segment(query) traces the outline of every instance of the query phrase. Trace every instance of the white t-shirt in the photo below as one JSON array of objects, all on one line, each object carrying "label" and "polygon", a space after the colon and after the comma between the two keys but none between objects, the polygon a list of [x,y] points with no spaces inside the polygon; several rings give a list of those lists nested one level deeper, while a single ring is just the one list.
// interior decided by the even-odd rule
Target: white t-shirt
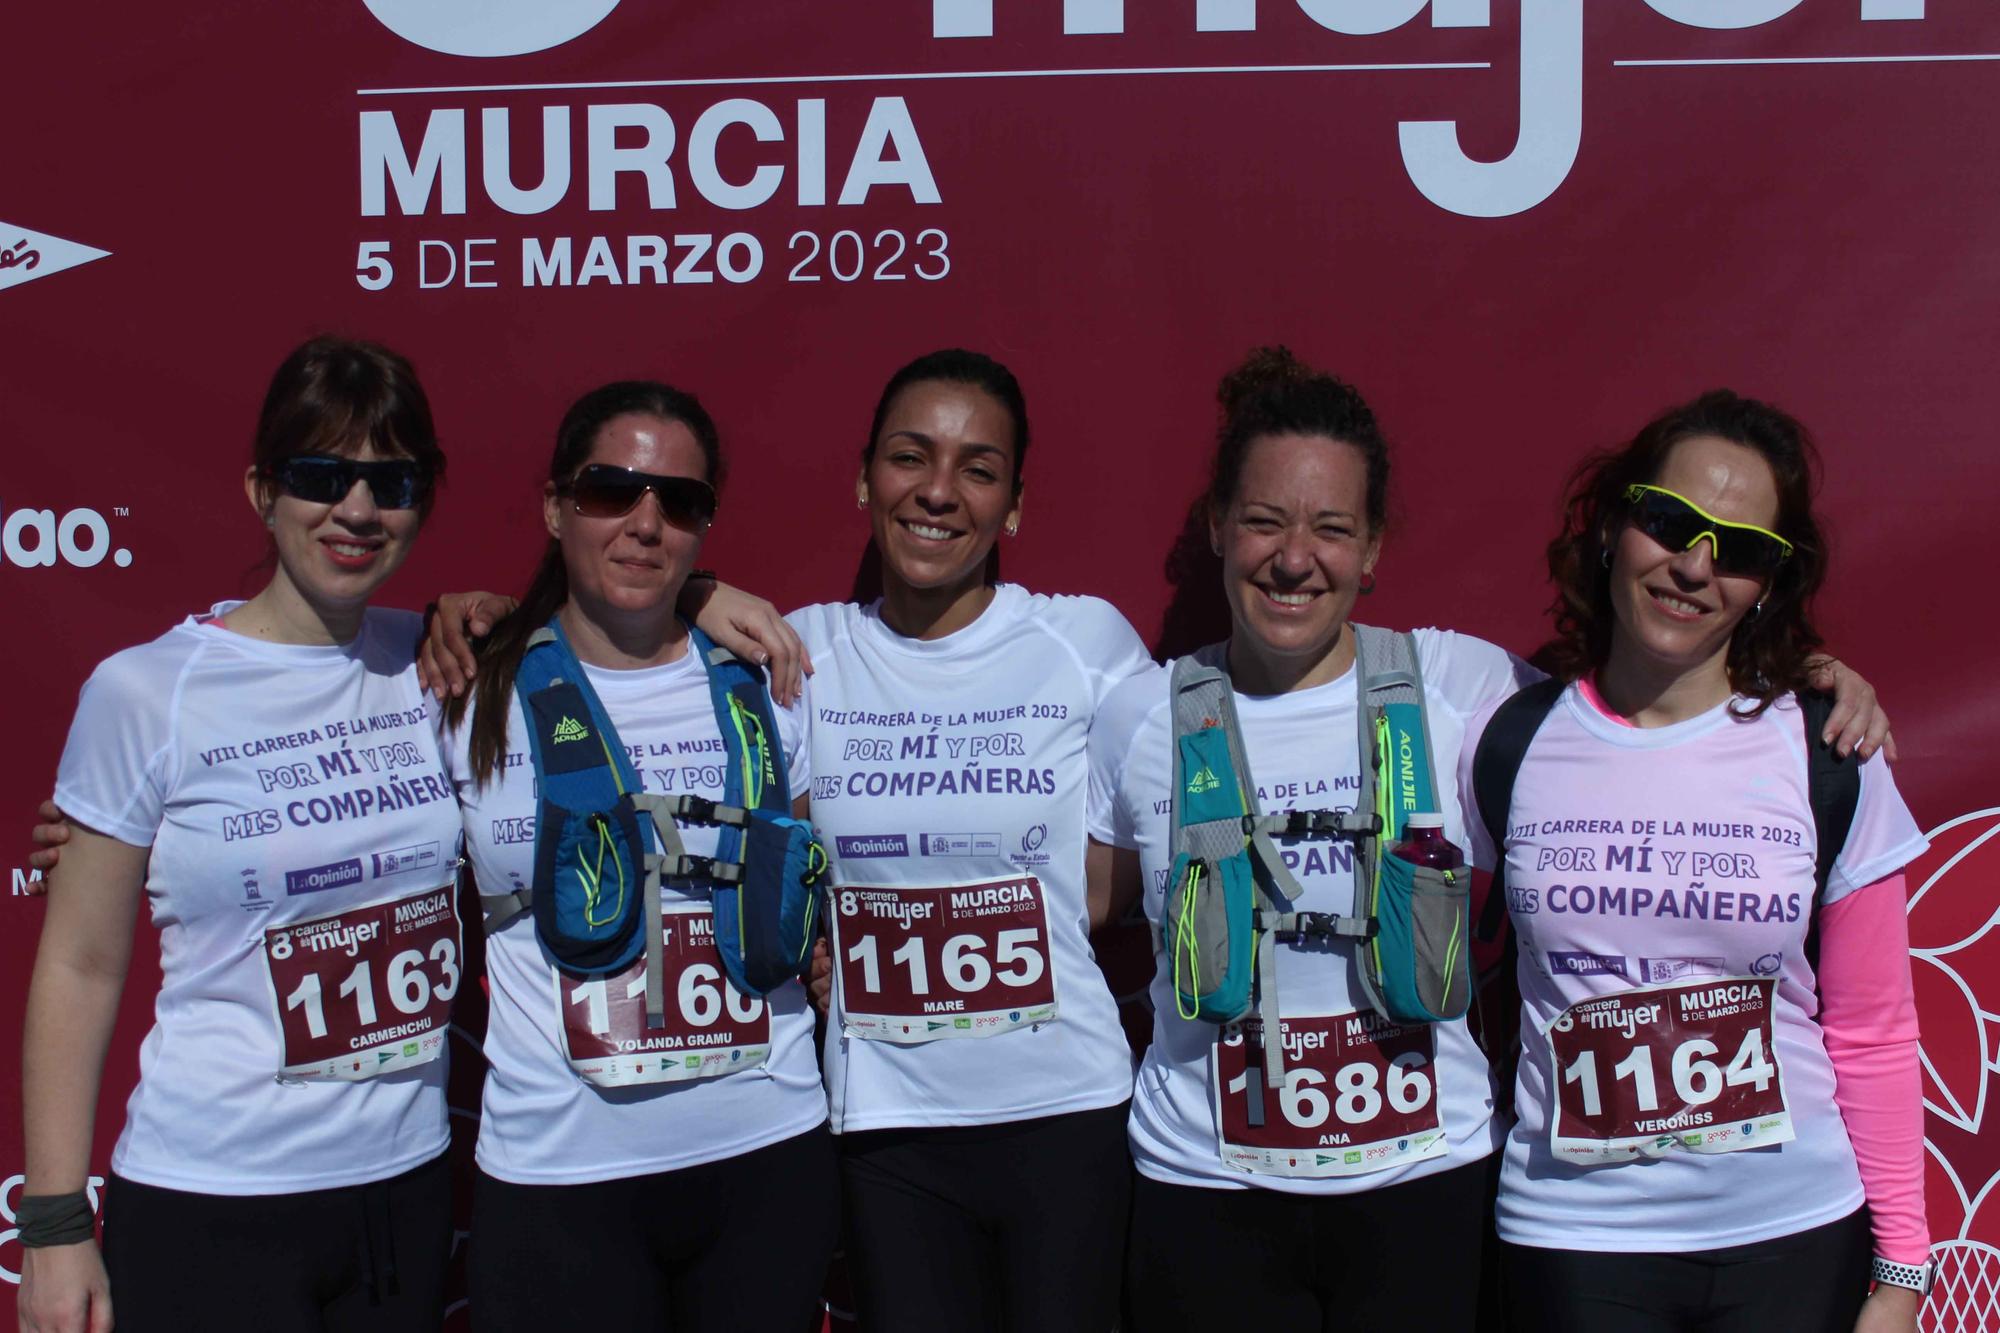
[{"label": "white t-shirt", "polygon": [[[1240,1170],[1223,1160],[1210,1072],[1222,1028],[1205,1020],[1180,1018],[1166,953],[1151,985],[1155,1035],[1138,1072],[1130,1124],[1135,1164],[1148,1177],[1168,1183],[1220,1188],[1261,1187],[1306,1194],[1348,1193],[1394,1184],[1481,1159],[1497,1146],[1489,1066],[1462,1020],[1434,1026],[1438,1118],[1449,1145],[1446,1153],[1347,1176],[1290,1176]],[[1106,701],[1091,736],[1090,834],[1101,842],[1139,850],[1146,911],[1157,932],[1172,863],[1173,740],[1169,665],[1128,680]],[[1261,811],[1353,808],[1359,791],[1356,675],[1352,669],[1333,682],[1277,696],[1233,696]],[[1538,674],[1497,646],[1449,631],[1415,630],[1426,695],[1429,734],[1447,838],[1464,847],[1464,829],[1450,779],[1469,717],[1485,704],[1508,695]],[[1309,950],[1279,943],[1277,970],[1282,1015],[1345,1015],[1366,1010],[1351,948]],[[1353,911],[1352,843],[1307,838],[1281,844],[1284,856],[1304,891],[1298,910],[1346,915]],[[1195,656],[1205,664],[1223,665],[1227,644],[1210,645]]]},{"label": "white t-shirt", "polygon": [[[1506,1145],[1498,1213],[1499,1233],[1510,1242],[1552,1248],[1674,1252],[1738,1245],[1796,1233],[1844,1217],[1864,1202],[1853,1152],[1833,1097],[1834,1077],[1818,1027],[1815,979],[1802,951],[1812,915],[1816,850],[1801,714],[1788,695],[1752,721],[1732,717],[1727,704],[1671,727],[1637,728],[1608,717],[1570,686],[1543,723],[1519,771],[1509,823],[1507,886],[1520,957],[1524,1047],[1517,1080],[1517,1122]],[[1551,1142],[1552,1026],[1571,1005],[1644,987],[1681,986],[1720,994],[1730,978],[1775,979],[1771,1041],[1794,1139],[1715,1154],[1668,1149],[1662,1156],[1582,1165],[1556,1155]],[[1904,866],[1927,846],[1879,755],[1862,765],[1860,804],[1826,890],[1829,903]],[[1589,1080],[1602,1105],[1638,1095],[1638,1080],[1652,1082],[1651,1102],[1665,1107],[1677,1060],[1685,1078],[1702,1079],[1677,1037],[1662,1035],[1642,1072],[1623,1046],[1566,1060],[1575,1099]],[[1764,1038],[1731,1032],[1711,1063],[1730,1072],[1722,1090],[1749,1089],[1765,1062]],[[1687,1123],[1667,1127],[1729,1143],[1775,1122],[1692,1108]],[[1495,858],[1477,813],[1469,808],[1477,864],[1491,866]],[[1474,804],[1470,744],[1461,767],[1461,800]],[[1491,710],[1475,720],[1475,741]]]},{"label": "white t-shirt", "polygon": [[[770,994],[770,1051],[763,1063],[737,1073],[688,1081],[612,1088],[593,1086],[573,1071],[564,1052],[555,975],[536,938],[531,914],[524,913],[486,939],[490,1009],[484,1051],[489,1064],[475,1158],[483,1171],[517,1184],[578,1184],[657,1173],[729,1158],[811,1130],[827,1118],[812,1046],[813,1021],[802,985],[789,981]],[[587,676],[649,793],[723,797],[726,755],[705,672],[693,651],[668,664],[626,672],[585,665]],[[468,852],[483,894],[532,885],[537,808],[530,736],[517,693],[510,702],[507,752],[499,778],[481,789],[472,779],[468,755],[471,720],[447,735],[447,761],[463,810]],[[809,780],[799,709],[774,710],[795,798]],[[683,825],[680,833],[690,855],[714,855],[718,835],[714,827]],[[706,901],[706,895],[685,895],[669,886],[663,901]]]},{"label": "white t-shirt", "polygon": [[[813,821],[834,860],[836,885],[940,886],[1036,878],[1041,888],[1048,938],[1037,943],[1054,978],[1055,1020],[1012,1027],[989,1036],[904,1043],[857,1036],[843,1028],[849,997],[838,987],[825,1050],[825,1075],[836,1130],[997,1123],[1117,1105],[1131,1093],[1131,1058],[1115,1005],[1090,946],[1084,877],[1086,742],[1092,716],[1114,684],[1151,663],[1142,643],[1119,611],[1096,597],[1041,596],[1004,583],[976,622],[932,642],[903,638],[881,622],[878,605],[824,604],[803,608],[789,617],[812,654]],[[955,1004],[945,975],[954,960],[932,957],[926,980],[938,1006]],[[898,963],[882,960],[890,974],[909,979]],[[981,961],[1002,962],[983,944]]]},{"label": "white t-shirt", "polygon": [[[59,769],[55,800],[80,824],[150,852],[145,895],[160,936],[163,979],[112,1168],[123,1177],[161,1187],[226,1196],[299,1192],[386,1179],[434,1157],[446,1147],[445,1059],[355,1082],[278,1079],[285,1049],[279,997],[266,955],[266,930],[408,897],[453,881],[458,811],[442,773],[433,724],[413,669],[419,618],[403,611],[369,610],[358,638],[341,646],[269,644],[193,617],[154,640],[100,663],[83,690]],[[346,1005],[328,982],[325,1005]]]}]

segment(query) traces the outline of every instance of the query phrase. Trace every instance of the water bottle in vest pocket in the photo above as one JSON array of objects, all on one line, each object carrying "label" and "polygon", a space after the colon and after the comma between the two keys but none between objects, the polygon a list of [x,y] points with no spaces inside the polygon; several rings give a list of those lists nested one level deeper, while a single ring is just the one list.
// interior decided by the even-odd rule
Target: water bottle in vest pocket
[{"label": "water bottle in vest pocket", "polygon": [[1411,854],[1416,838],[1377,860],[1369,912],[1378,925],[1375,936],[1360,951],[1360,976],[1371,1005],[1390,1019],[1405,1023],[1449,1021],[1465,1014],[1472,994],[1470,967],[1470,876],[1455,848],[1442,840],[1441,821],[1434,815],[1411,815],[1411,834],[1436,833],[1424,849],[1434,846],[1449,855]]}]

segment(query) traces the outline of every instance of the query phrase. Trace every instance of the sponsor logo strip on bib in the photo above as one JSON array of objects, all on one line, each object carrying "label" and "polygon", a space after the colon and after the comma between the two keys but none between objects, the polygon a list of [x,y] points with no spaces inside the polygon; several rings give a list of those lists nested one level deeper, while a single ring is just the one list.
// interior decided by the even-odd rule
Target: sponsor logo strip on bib
[{"label": "sponsor logo strip on bib", "polygon": [[[1432,1029],[1427,1025],[1402,1026],[1369,1012],[1324,1016],[1289,1016],[1282,1019],[1286,1072],[1282,1089],[1264,1089],[1262,1057],[1253,1058],[1252,1042],[1261,1039],[1261,1024],[1254,1018],[1225,1027],[1214,1048],[1211,1079],[1223,1163],[1256,1174],[1302,1177],[1333,1177],[1365,1174],[1447,1154],[1450,1148],[1439,1118]],[[1265,1123],[1252,1128],[1249,1111],[1251,1096],[1261,1094]]]},{"label": "sponsor logo strip on bib", "polygon": [[834,948],[845,1032],[864,1038],[909,1044],[943,1038],[979,1038],[1054,1020],[1058,1006],[1042,886],[1033,875],[934,887],[844,885],[833,891]]},{"label": "sponsor logo strip on bib", "polygon": [[1568,1007],[1548,1029],[1554,1087],[1550,1146],[1557,1159],[1579,1165],[1619,1162],[1676,1151],[1719,1153],[1779,1144],[1794,1137],[1773,1042],[1774,978],[1725,977],[1629,990],[1581,1001]]},{"label": "sponsor logo strip on bib", "polygon": [[574,1072],[595,1086],[612,1087],[719,1077],[763,1065],[770,1050],[770,1009],[764,998],[743,996],[728,982],[715,946],[712,908],[708,904],[664,905],[662,921],[664,1025],[648,1028],[645,1010],[645,960],[643,955],[618,974],[592,978],[570,977],[552,968],[566,1056]]},{"label": "sponsor logo strip on bib", "polygon": [[406,897],[263,930],[263,945],[283,1043],[280,1077],[354,1081],[426,1063],[443,1054],[452,1000],[461,980],[461,936],[455,886],[448,884]]}]

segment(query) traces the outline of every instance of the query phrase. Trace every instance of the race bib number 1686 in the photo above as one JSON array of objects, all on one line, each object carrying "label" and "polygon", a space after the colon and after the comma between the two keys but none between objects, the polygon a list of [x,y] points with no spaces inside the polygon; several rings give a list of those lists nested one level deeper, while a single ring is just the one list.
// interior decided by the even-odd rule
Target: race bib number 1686
[{"label": "race bib number 1686", "polygon": [[[1261,1026],[1254,1018],[1225,1028],[1214,1049],[1212,1086],[1221,1158],[1229,1166],[1252,1173],[1298,1177],[1330,1177],[1366,1174],[1448,1154],[1449,1144],[1441,1124],[1437,1095],[1433,1032],[1427,1025],[1401,1026],[1367,1012],[1317,1016],[1295,1015],[1281,1019],[1286,1070],[1282,1088],[1262,1088]],[[1253,1095],[1262,1103],[1264,1124],[1253,1126],[1250,1108]]]}]

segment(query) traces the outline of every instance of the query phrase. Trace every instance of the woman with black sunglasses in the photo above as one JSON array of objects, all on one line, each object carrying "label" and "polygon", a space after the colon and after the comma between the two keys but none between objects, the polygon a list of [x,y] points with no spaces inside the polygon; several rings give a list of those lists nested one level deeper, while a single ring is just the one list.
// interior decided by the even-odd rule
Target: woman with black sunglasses
[{"label": "woman with black sunglasses", "polygon": [[[1023,391],[1008,368],[980,353],[943,349],[902,366],[883,388],[862,450],[855,505],[868,514],[883,587],[879,600],[809,606],[790,615],[817,668],[810,684],[813,818],[835,863],[834,950],[818,959],[815,985],[832,990],[824,1071],[839,1145],[848,1261],[861,1323],[875,1333],[967,1328],[1093,1333],[1115,1322],[1130,1178],[1124,1123],[1131,1086],[1130,1050],[1087,935],[1103,906],[1086,893],[1085,740],[1098,704],[1116,682],[1148,665],[1143,643],[1118,611],[1099,598],[1040,595],[990,577],[995,546],[1019,528],[1029,430]],[[463,681],[461,621],[482,606],[477,596],[443,599],[433,630],[434,678]],[[490,645],[478,659],[473,689],[486,690]]]},{"label": "woman with black sunglasses", "polygon": [[[837,1226],[837,1180],[805,989],[794,979],[764,997],[739,994],[721,973],[708,888],[671,880],[662,890],[663,1021],[647,1023],[644,958],[609,978],[554,968],[532,913],[493,923],[486,937],[490,1006],[472,1229],[471,1296],[479,1328],[540,1333],[557,1328],[714,1330],[806,1328],[814,1318]],[[542,493],[547,549],[522,601],[482,646],[474,689],[448,703],[447,765],[463,809],[468,855],[485,896],[529,888],[543,895],[536,745],[517,688],[532,639],[547,626],[560,630],[646,793],[725,799],[725,765],[742,761],[718,725],[706,664],[675,609],[716,509],[722,463],[717,428],[695,397],[665,384],[627,380],[585,393],[561,420]],[[802,711],[777,708],[769,759],[800,813],[809,781]],[[683,824],[679,835],[693,856],[715,855],[716,828]],[[567,739],[591,745],[578,718],[542,742],[553,765]],[[617,857],[593,861],[610,886]]]},{"label": "woman with black sunglasses", "polygon": [[[414,543],[445,467],[424,393],[404,358],[371,344],[322,337],[297,348],[278,369],[265,398],[243,490],[270,535],[272,577],[251,600],[222,604],[100,664],[84,688],[61,763],[56,794],[75,826],[55,873],[28,1000],[24,1060],[26,1183],[16,1216],[25,1253],[19,1308],[23,1329],[59,1333],[119,1327],[174,1330],[435,1330],[441,1320],[450,1224],[444,1053],[449,1008],[463,975],[453,882],[459,821],[413,661],[420,618],[368,605]],[[134,918],[143,899],[160,931],[162,980],[104,1199],[104,1249],[98,1257],[87,1178],[101,1071],[129,965]]]},{"label": "woman with black sunglasses", "polygon": [[[1502,862],[1519,953],[1523,1048],[1497,1206],[1507,1289],[1517,1327],[1599,1333],[1782,1328],[1807,1333],[1913,1333],[1928,1273],[1918,1055],[1901,870],[1927,846],[1880,756],[1860,765],[1851,823],[1840,846],[1818,817],[1800,696],[1819,640],[1810,616],[1827,557],[1811,502],[1817,459],[1804,428],[1771,406],[1718,390],[1658,417],[1621,449],[1590,458],[1572,480],[1563,530],[1550,547],[1563,692],[1541,697],[1507,810],[1478,813],[1482,774],[1468,743],[1459,782],[1478,863]],[[1498,703],[1472,725],[1484,732]]]}]

